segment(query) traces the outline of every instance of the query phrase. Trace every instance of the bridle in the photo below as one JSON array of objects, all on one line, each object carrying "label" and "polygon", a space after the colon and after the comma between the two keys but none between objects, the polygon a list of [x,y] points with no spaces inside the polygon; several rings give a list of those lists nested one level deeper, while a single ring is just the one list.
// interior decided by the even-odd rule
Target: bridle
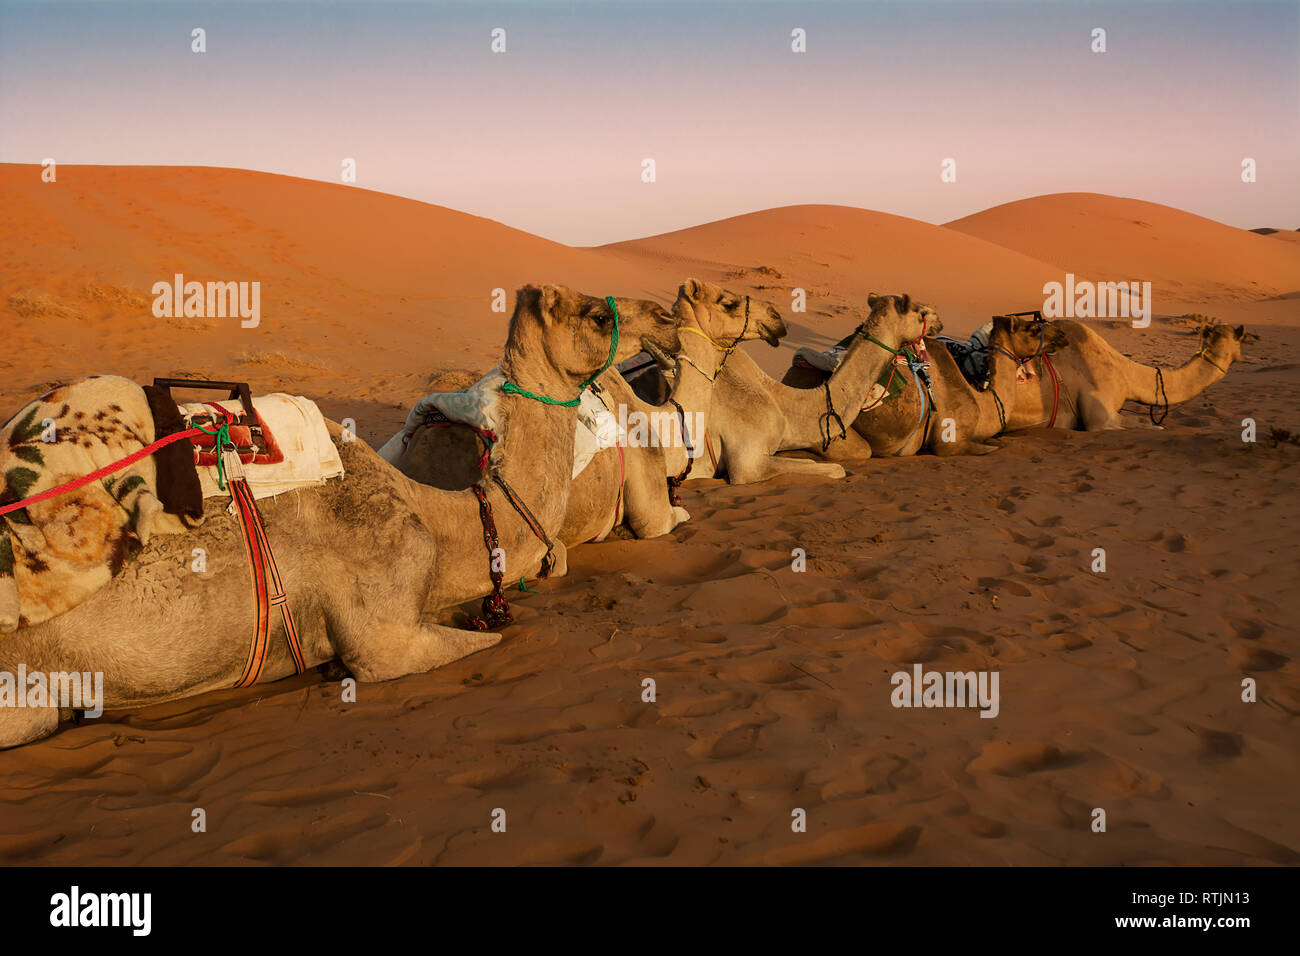
[{"label": "bridle", "polygon": [[[925,426],[921,438],[923,444],[928,434],[928,424],[933,415],[934,403],[932,384],[928,373],[929,363],[920,360],[924,340],[928,332],[928,312],[922,311],[921,316],[922,330],[916,339],[901,343],[899,348],[895,349],[865,331],[866,323],[858,328],[857,334],[894,356],[895,361],[891,363],[890,378],[880,398],[873,405],[862,408],[862,412],[869,411],[882,403],[888,395],[897,367],[897,357],[903,357],[911,373],[921,400],[921,411],[917,423],[896,450],[893,456],[899,456],[919,429]],[[827,391],[827,403],[832,412],[828,378],[824,383]],[[830,442],[824,439],[824,451]]]},{"label": "bridle", "polygon": [[694,368],[710,382],[714,381],[722,372],[729,357],[738,347],[745,338],[750,324],[750,298],[747,294],[745,301],[744,323],[740,334],[727,346],[722,345],[702,330],[692,327],[681,328],[679,332],[688,332],[702,337],[712,345],[714,349],[723,353],[722,358],[712,374],[707,372],[683,352],[678,355],[681,359]]},{"label": "bridle", "polygon": [[[1060,380],[1046,350],[1046,332],[1047,324],[1039,311],[1035,310],[1030,312],[1010,313],[1009,317],[1035,316],[1039,337],[1038,345],[1034,353],[1026,357],[1019,356],[1000,346],[990,344],[989,349],[999,352],[1012,360],[1019,368],[1024,369],[1036,359],[1040,359],[1050,374],[1053,386],[1053,408],[1046,427],[1053,428],[1058,415],[1060,396]],[[1000,434],[1006,431],[1006,419],[1005,408],[1000,398],[990,384],[989,389],[993,394],[1001,425]]]}]

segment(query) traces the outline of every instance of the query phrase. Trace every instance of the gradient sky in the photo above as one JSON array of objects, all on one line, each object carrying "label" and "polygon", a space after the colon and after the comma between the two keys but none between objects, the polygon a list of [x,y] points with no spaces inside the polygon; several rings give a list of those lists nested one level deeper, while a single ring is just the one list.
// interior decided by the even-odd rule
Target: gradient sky
[{"label": "gradient sky", "polygon": [[[572,245],[641,237],[774,205],[838,202],[941,223],[1005,201],[1051,192],[1094,191],[1162,202],[1241,227],[1300,225],[1300,2],[872,2],[334,3],[328,2],[16,3],[0,0],[0,161],[230,166],[338,182],[341,158],[356,157],[359,186],[461,209]],[[489,52],[490,29],[507,29],[508,53]],[[190,53],[190,29],[206,28],[208,53]],[[1108,53],[1089,52],[1091,29],[1108,31]],[[807,30],[808,53],[789,52],[793,27]],[[958,182],[940,183],[940,161],[956,158]],[[1241,160],[1257,160],[1259,182],[1241,183]],[[643,157],[657,160],[658,182],[640,182]]]}]

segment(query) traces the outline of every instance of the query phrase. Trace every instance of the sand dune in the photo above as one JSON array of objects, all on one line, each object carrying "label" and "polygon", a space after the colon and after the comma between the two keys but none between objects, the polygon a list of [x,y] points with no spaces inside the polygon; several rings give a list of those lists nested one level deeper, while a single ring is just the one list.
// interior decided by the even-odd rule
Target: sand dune
[{"label": "sand dune", "polygon": [[[775,300],[794,322],[794,341],[824,342],[851,326],[868,291],[906,291],[935,304],[955,330],[1012,307],[1032,308],[1041,283],[1066,269],[1138,271],[1207,312],[1267,318],[1260,341],[1220,385],[1171,411],[1166,428],[1085,434],[1042,429],[1005,438],[987,458],[869,460],[839,482],[785,478],[750,487],[691,481],[683,491],[692,520],[664,539],[608,541],[571,550],[569,576],[512,594],[518,621],[499,646],[435,672],[363,687],[356,704],[341,701],[337,674],[320,673],[94,720],[0,756],[0,862],[200,864],[369,863],[1290,864],[1300,863],[1294,718],[1300,713],[1296,650],[1295,477],[1300,448],[1273,429],[1300,435],[1300,299],[1290,298],[1299,248],[1148,203],[1094,196],[1040,197],[944,226],[843,207],[791,206],[598,249],[570,249],[470,215],[350,188],[229,170],[61,167],[58,186],[41,186],[35,167],[0,166],[0,313],[11,338],[0,363],[0,415],[18,408],[47,382],[96,370],[146,378],[185,371],[304,392],[373,443],[386,437],[430,384],[487,368],[501,347],[506,317],[486,310],[491,288],[558,280],[595,292],[668,296],[692,273]],[[150,285],[176,271],[198,279],[260,279],[266,286],[262,327],[242,331],[233,320],[157,320],[150,314]],[[892,708],[890,675],[917,662],[939,670],[997,669],[1001,714]],[[1197,346],[1187,326],[1161,321],[1145,332],[1100,325],[1108,339],[1143,361],[1184,362]],[[790,315],[789,288],[809,290],[809,313]],[[1241,703],[1242,678],[1258,680],[1259,703]],[[208,811],[208,833],[189,832],[192,808]],[[1109,573],[1090,572],[1093,548],[1107,548]],[[1245,416],[1258,420],[1260,442],[1239,440]],[[1093,808],[1107,809],[1108,833],[1089,830]],[[488,829],[495,807],[508,812],[507,834]],[[808,812],[807,834],[790,832],[793,809]],[[657,681],[656,703],[641,701],[645,677]],[[807,550],[807,571],[791,568],[793,548]],[[778,364],[789,353],[757,348],[755,356]]]},{"label": "sand dune", "polygon": [[1166,315],[1182,310],[1201,311],[1226,299],[1261,300],[1300,289],[1300,254],[1267,238],[1166,206],[1133,199],[1086,193],[1064,193],[1037,197],[1004,204],[946,224],[947,228],[1016,250],[1082,276],[1113,281],[1129,280],[1152,281],[1157,310]]}]

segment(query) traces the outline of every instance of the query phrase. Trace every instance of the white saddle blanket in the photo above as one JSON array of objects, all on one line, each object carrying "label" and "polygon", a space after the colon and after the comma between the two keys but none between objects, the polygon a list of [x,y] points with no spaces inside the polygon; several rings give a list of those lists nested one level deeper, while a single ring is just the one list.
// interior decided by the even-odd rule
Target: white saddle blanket
[{"label": "white saddle blanket", "polygon": [[[323,415],[315,403],[303,397],[279,392],[256,396],[253,401],[255,409],[284,455],[284,461],[272,464],[244,465],[244,476],[255,499],[267,498],[302,487],[321,484],[331,478],[343,476],[344,470],[338,451],[330,437]],[[228,496],[218,487],[217,468],[213,466],[197,466],[203,497]],[[204,403],[177,405],[182,416],[188,418],[205,410]],[[236,413],[243,413],[242,403],[236,399],[212,403]]]},{"label": "white saddle blanket", "polygon": [[[409,413],[404,427],[379,449],[380,456],[395,464],[400,458],[411,435],[423,425],[427,416],[435,410],[451,421],[495,432],[499,430],[499,405],[501,385],[506,381],[504,373],[497,366],[474,385],[462,390],[430,394],[419,400]],[[575,433],[573,477],[579,475],[599,451],[626,443],[626,432],[617,419],[593,392],[584,389],[581,396]]]}]

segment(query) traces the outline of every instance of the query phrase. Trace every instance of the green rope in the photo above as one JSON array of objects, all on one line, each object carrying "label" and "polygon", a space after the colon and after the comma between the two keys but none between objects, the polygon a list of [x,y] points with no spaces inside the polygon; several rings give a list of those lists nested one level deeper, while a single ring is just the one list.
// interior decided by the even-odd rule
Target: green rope
[{"label": "green rope", "polygon": [[224,460],[222,452],[225,444],[234,444],[229,435],[230,423],[223,423],[214,431],[209,431],[201,426],[195,425],[198,429],[208,435],[215,437],[218,479],[219,489],[226,490],[226,484]]},{"label": "green rope", "polygon": [[868,333],[864,332],[862,334],[865,339],[877,345],[888,352],[896,356],[905,352],[907,349],[894,349],[874,337]]},{"label": "green rope", "polygon": [[518,591],[530,593],[541,593],[537,591],[529,588],[525,585],[525,577],[521,576],[518,588]]},{"label": "green rope", "polygon": [[614,323],[609,354],[602,368],[591,376],[580,385],[578,397],[565,401],[531,392],[507,380],[499,388],[503,393],[519,395],[548,405],[564,407],[574,407],[579,405],[581,400],[581,392],[593,386],[596,379],[612,365],[618,349],[620,320],[616,302],[612,296],[607,296],[606,301],[614,313]]}]

